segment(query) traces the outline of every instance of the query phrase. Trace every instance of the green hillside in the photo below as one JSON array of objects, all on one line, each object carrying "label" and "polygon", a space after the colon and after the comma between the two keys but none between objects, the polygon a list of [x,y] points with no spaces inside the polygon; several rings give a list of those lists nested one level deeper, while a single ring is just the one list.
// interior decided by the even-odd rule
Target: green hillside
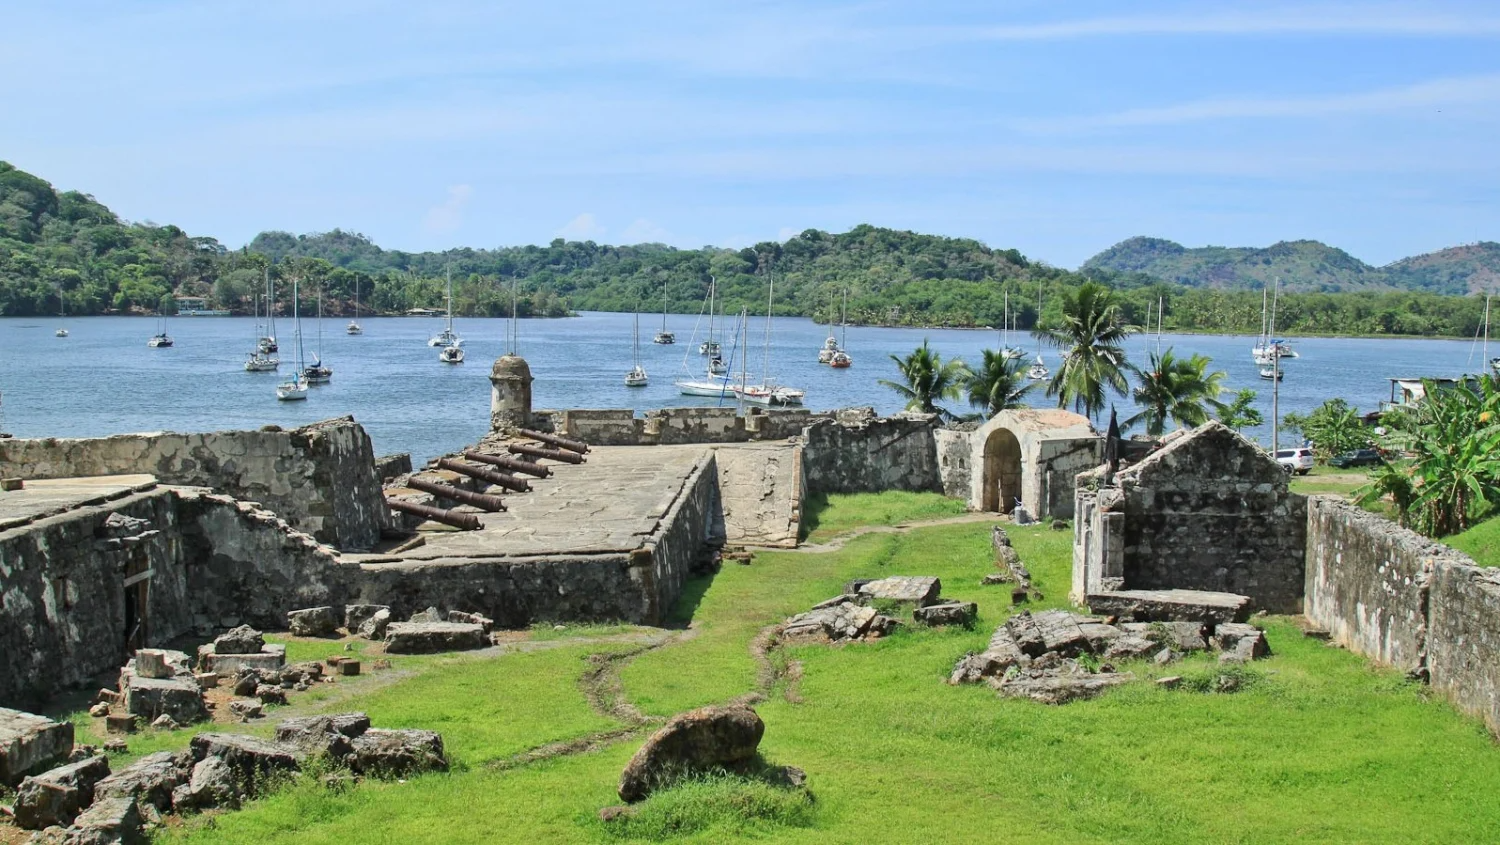
[{"label": "green hillside", "polygon": [[[1236,290],[1259,289],[1280,278],[1284,290],[1330,292],[1392,289],[1408,287],[1393,283],[1387,274],[1336,248],[1311,240],[1281,242],[1265,248],[1223,247],[1213,246],[1190,249],[1171,241],[1137,236],[1115,245],[1086,261],[1081,269],[1085,272],[1102,270],[1119,273],[1137,273],[1188,287]],[[1463,293],[1423,287],[1434,292]]]}]

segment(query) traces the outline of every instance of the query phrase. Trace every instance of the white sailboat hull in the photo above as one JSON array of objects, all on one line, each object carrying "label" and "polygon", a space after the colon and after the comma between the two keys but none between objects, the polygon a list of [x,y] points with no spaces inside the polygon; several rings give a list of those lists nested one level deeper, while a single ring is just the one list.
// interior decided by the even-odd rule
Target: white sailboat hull
[{"label": "white sailboat hull", "polygon": [[281,401],[291,401],[306,400],[308,392],[308,383],[302,379],[295,382],[283,383],[276,388],[276,398]]}]

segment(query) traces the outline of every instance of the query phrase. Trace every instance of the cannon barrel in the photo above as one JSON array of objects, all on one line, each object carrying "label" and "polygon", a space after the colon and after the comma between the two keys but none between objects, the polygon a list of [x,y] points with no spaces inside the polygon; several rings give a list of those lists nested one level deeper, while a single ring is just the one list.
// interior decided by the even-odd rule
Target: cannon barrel
[{"label": "cannon barrel", "polygon": [[491,512],[505,511],[506,507],[500,497],[466,490],[445,484],[428,481],[418,478],[412,478],[407,481],[407,487],[443,498],[464,503]]},{"label": "cannon barrel", "polygon": [[514,454],[527,455],[536,458],[545,458],[572,464],[583,464],[585,460],[582,455],[571,451],[533,446],[526,444],[513,444],[507,444],[507,450]]},{"label": "cannon barrel", "polygon": [[478,517],[474,514],[454,511],[431,506],[418,504],[397,499],[386,499],[388,507],[401,512],[408,513],[465,530],[475,530],[483,527]]},{"label": "cannon barrel", "polygon": [[531,438],[540,442],[581,454],[587,454],[590,450],[589,445],[583,441],[575,440],[529,429],[518,429],[518,433],[525,437]]},{"label": "cannon barrel", "polygon": [[438,467],[462,474],[517,492],[528,492],[530,488],[528,482],[508,474],[482,467],[477,467],[458,461],[446,458],[442,458],[437,461]]},{"label": "cannon barrel", "polygon": [[551,470],[530,461],[520,460],[506,456],[496,455],[466,450],[463,454],[465,458],[515,472],[529,475],[539,478],[546,478],[551,476]]}]

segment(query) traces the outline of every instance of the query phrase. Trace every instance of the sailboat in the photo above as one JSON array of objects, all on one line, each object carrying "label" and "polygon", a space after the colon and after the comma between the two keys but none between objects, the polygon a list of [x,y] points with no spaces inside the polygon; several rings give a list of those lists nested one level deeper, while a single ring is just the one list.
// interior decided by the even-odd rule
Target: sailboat
[{"label": "sailboat", "polygon": [[[65,301],[62,297],[61,289],[59,288],[58,297],[59,295],[60,311],[59,318],[60,322],[65,319],[66,313],[66,305]],[[69,330],[64,326],[60,324],[54,333],[57,338],[65,338],[69,336]]]},{"label": "sailboat", "polygon": [[267,314],[266,334],[259,338],[257,344],[259,351],[265,355],[278,352],[279,348],[275,334],[274,323],[275,300],[273,287],[269,275],[268,266],[264,271],[266,290]]},{"label": "sailboat", "polygon": [[165,314],[159,314],[159,331],[148,341],[147,346],[151,348],[168,348],[174,345],[172,338],[166,333],[165,318]]},{"label": "sailboat", "polygon": [[[708,364],[706,376],[701,379],[697,379],[687,376],[673,383],[682,395],[724,399],[735,395],[728,372],[728,366],[722,358],[713,358]],[[740,321],[735,330],[735,337],[738,338],[747,319],[746,312],[742,310]],[[744,376],[740,375],[739,382],[744,384]],[[738,347],[743,350],[743,343]]]},{"label": "sailboat", "polygon": [[756,404],[772,406],[794,406],[803,404],[805,391],[795,388],[777,385],[769,373],[769,358],[772,318],[772,305],[774,301],[774,278],[769,283],[768,303],[763,350],[763,370],[761,384],[751,385],[743,381],[733,387],[734,391],[742,400]]},{"label": "sailboat", "polygon": [[838,340],[834,333],[834,325],[830,320],[829,329],[829,334],[823,343],[819,350],[817,359],[819,364],[830,364],[834,356],[840,349]]},{"label": "sailboat", "polygon": [[456,345],[450,345],[444,347],[439,354],[439,360],[444,363],[451,364],[458,364],[464,361],[465,354],[462,348]]},{"label": "sailboat", "polygon": [[639,360],[639,309],[637,308],[634,315],[633,338],[633,367],[624,378],[624,384],[628,387],[644,387],[648,385],[648,375]]},{"label": "sailboat", "polygon": [[363,330],[357,321],[359,310],[359,284],[357,276],[355,280],[354,297],[354,316],[347,325],[346,330],[346,335],[362,335]]},{"label": "sailboat", "polygon": [[667,329],[667,309],[668,305],[667,292],[664,286],[663,295],[663,317],[661,330],[657,331],[653,337],[653,343],[660,344],[675,344],[675,334]]},{"label": "sailboat", "polygon": [[852,364],[852,358],[847,351],[847,287],[843,296],[843,304],[841,312],[841,336],[838,349],[834,353],[829,363],[831,367],[836,369],[849,368]]},{"label": "sailboat", "polygon": [[329,382],[333,373],[332,369],[324,365],[321,360],[321,284],[317,296],[317,345],[312,364],[304,368],[303,373],[304,378],[308,384],[324,384]]},{"label": "sailboat", "polygon": [[261,330],[258,306],[261,297],[259,293],[252,298],[252,305],[255,322],[253,332],[253,349],[248,355],[243,368],[248,372],[260,372],[275,371],[279,366],[279,359],[260,350]]},{"label": "sailboat", "polygon": [[446,325],[443,331],[429,339],[429,346],[436,347],[446,347],[450,346],[461,347],[464,341],[453,331],[452,316],[452,299],[451,266],[447,271],[447,294]]},{"label": "sailboat", "polygon": [[[1026,375],[1031,381],[1040,381],[1050,377],[1050,373],[1045,364],[1040,348],[1040,339],[1038,339],[1038,347],[1037,354],[1032,364],[1028,369]],[[1036,328],[1040,330],[1040,319],[1042,312],[1042,292],[1039,288]]]},{"label": "sailboat", "polygon": [[291,401],[306,400],[308,391],[308,382],[305,376],[305,367],[303,357],[302,337],[298,307],[298,297],[297,284],[294,277],[293,309],[294,313],[294,332],[296,348],[296,366],[292,380],[279,384],[276,388],[276,398],[281,401]]},{"label": "sailboat", "polygon": [[715,335],[715,322],[716,277],[711,276],[707,305],[709,322],[707,339],[700,343],[698,350],[699,354],[715,359],[721,358],[721,345]]}]

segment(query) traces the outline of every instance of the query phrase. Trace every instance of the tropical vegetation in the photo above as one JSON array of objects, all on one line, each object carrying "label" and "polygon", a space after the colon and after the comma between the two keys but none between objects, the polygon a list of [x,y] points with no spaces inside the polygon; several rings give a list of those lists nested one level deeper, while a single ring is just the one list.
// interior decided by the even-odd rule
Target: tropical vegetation
[{"label": "tropical vegetation", "polygon": [[[285,292],[292,277],[300,279],[309,298],[321,290],[329,314],[348,314],[357,286],[362,309],[382,313],[443,306],[445,271],[453,271],[456,312],[468,315],[508,314],[514,289],[521,315],[562,315],[578,310],[630,311],[644,304],[690,313],[699,309],[713,276],[727,311],[764,312],[767,281],[776,283],[775,313],[833,321],[847,291],[849,322],[868,325],[999,326],[1008,311],[1021,331],[1059,322],[1064,299],[1090,279],[1112,287],[1125,324],[1144,324],[1147,310],[1163,302],[1167,331],[1258,332],[1261,315],[1259,290],[1223,289],[1212,278],[1177,280],[1093,262],[1076,273],[1030,259],[1015,249],[994,249],[972,239],[942,237],[861,225],[839,234],[810,229],[783,242],[764,242],[742,248],[677,249],[660,244],[608,245],[559,239],[540,245],[414,253],[381,248],[362,235],[340,230],[300,235],[268,230],[239,250],[171,225],[125,221],[85,192],[56,190],[44,180],[0,161],[0,316],[170,311],[176,296],[203,297],[210,305],[248,314],[267,273]],[[1402,290],[1393,282],[1355,295],[1310,290],[1281,296],[1277,323],[1286,333],[1473,336],[1483,320],[1483,299]],[[1488,252],[1468,250],[1458,264],[1437,255],[1422,257],[1422,274],[1488,279]],[[1295,290],[1300,277],[1293,273],[1284,280]]]},{"label": "tropical vegetation", "polygon": [[957,398],[972,375],[961,359],[943,360],[940,354],[930,348],[926,339],[922,345],[906,356],[889,355],[894,362],[903,381],[880,379],[879,383],[893,390],[906,400],[905,409],[951,417],[952,413],[936,403]]},{"label": "tropical vegetation", "polygon": [[1330,458],[1349,451],[1367,446],[1371,441],[1371,432],[1356,408],[1339,398],[1329,399],[1306,415],[1289,413],[1282,416],[1281,429],[1294,434],[1299,433],[1312,444],[1316,459],[1324,463]]},{"label": "tropical vegetation", "polygon": [[1250,388],[1243,388],[1237,391],[1233,399],[1223,407],[1218,416],[1218,420],[1228,427],[1237,431],[1246,428],[1254,428],[1262,425],[1264,421],[1260,411],[1253,406],[1258,394]]},{"label": "tropical vegetation", "polygon": [[1057,398],[1058,407],[1073,406],[1075,410],[1091,418],[1097,416],[1106,404],[1106,389],[1123,396],[1129,387],[1126,375],[1128,367],[1123,343],[1137,328],[1126,323],[1113,291],[1097,282],[1087,282],[1062,298],[1062,312],[1059,320],[1047,326],[1034,329],[1033,334],[1040,340],[1063,350],[1062,362],[1046,387],[1047,396]]},{"label": "tropical vegetation", "polygon": [[1127,428],[1143,422],[1147,435],[1161,436],[1170,421],[1182,427],[1195,427],[1209,421],[1211,412],[1223,413],[1228,409],[1218,398],[1223,390],[1222,383],[1227,375],[1221,371],[1209,372],[1210,358],[1196,353],[1185,359],[1177,357],[1172,348],[1160,353],[1152,352],[1147,368],[1134,370],[1139,383],[1132,394],[1140,411],[1123,422]]},{"label": "tropical vegetation", "polygon": [[1028,377],[1026,371],[1028,366],[1024,357],[1013,356],[1005,350],[994,350],[984,349],[982,353],[982,364],[968,374],[964,387],[970,405],[986,416],[991,416],[1002,411],[1026,406],[1025,398],[1037,386]]}]

